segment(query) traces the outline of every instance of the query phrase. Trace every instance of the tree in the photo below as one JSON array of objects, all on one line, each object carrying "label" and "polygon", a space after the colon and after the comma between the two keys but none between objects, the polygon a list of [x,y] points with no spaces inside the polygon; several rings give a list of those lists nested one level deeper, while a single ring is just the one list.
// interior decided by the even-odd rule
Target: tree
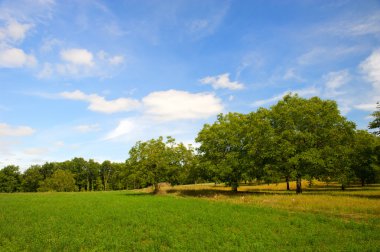
[{"label": "tree", "polygon": [[168,137],[166,143],[164,142],[162,136],[157,139],[152,139],[145,142],[138,141],[129,151],[130,157],[127,161],[127,166],[132,167],[133,171],[132,179],[138,178],[141,184],[152,185],[155,193],[159,193],[159,184],[162,182],[168,182],[177,183],[179,180],[179,173],[178,169],[186,162],[184,158],[179,157],[178,153],[182,153],[182,147],[177,147],[180,149],[176,149],[177,145],[174,138]]},{"label": "tree", "polygon": [[43,181],[44,177],[42,173],[42,167],[39,165],[33,165],[25,171],[24,172],[22,176],[23,177],[22,181],[22,185],[23,191],[28,192],[37,192],[40,182]]},{"label": "tree", "polygon": [[0,170],[0,192],[9,192],[7,193],[20,191],[21,187],[21,177],[18,166],[10,165],[9,165]]},{"label": "tree", "polygon": [[372,133],[375,133],[373,134],[380,135],[380,104],[378,101],[377,106],[377,111],[376,111],[372,113],[372,117],[374,117],[374,119],[371,123],[370,121],[368,128],[371,129],[378,129]]},{"label": "tree", "polygon": [[376,137],[366,131],[362,130],[358,130],[355,135],[354,145],[353,146],[353,151],[351,157],[352,167],[356,177],[360,179],[362,186],[366,183],[375,182],[376,172],[375,166],[376,158],[375,153],[376,141]]},{"label": "tree", "polygon": [[106,160],[101,164],[100,171],[100,175],[102,179],[103,185],[103,187],[105,191],[109,190],[109,187],[108,183],[110,178],[113,171],[112,163],[108,160]]},{"label": "tree", "polygon": [[55,171],[51,177],[42,182],[40,187],[37,191],[51,191],[64,192],[68,192],[75,191],[76,188],[74,176],[70,171],[61,170],[59,169]]},{"label": "tree", "polygon": [[230,185],[233,191],[237,191],[239,183],[242,179],[243,174],[247,173],[250,161],[248,156],[247,139],[247,116],[239,113],[229,113],[225,115],[219,114],[216,122],[211,125],[205,124],[202,130],[198,134],[196,141],[201,144],[198,150],[201,156],[201,160],[211,166],[216,176],[216,178]]},{"label": "tree", "polygon": [[[344,117],[340,115],[336,102],[329,100],[322,100],[317,97],[306,99],[291,94],[286,96],[275,105],[271,107],[271,122],[277,136],[280,156],[282,160],[277,161],[282,162],[286,160],[286,173],[291,173],[296,179],[297,184],[296,192],[301,194],[302,190],[301,179],[307,175],[311,178],[320,176],[326,172],[327,160],[334,165],[329,167],[341,167],[348,168],[348,164],[341,162],[342,158],[347,159],[348,152],[343,149],[351,147],[350,143],[354,132],[355,126],[352,122],[347,121]],[[334,158],[327,159],[334,152],[340,153]],[[335,174],[339,172],[343,174],[344,169],[335,170]]]}]

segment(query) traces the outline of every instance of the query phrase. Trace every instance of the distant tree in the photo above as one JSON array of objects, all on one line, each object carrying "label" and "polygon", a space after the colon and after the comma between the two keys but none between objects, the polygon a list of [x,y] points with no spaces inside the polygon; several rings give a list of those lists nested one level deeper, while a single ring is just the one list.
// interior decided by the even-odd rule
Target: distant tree
[{"label": "distant tree", "polygon": [[368,128],[371,129],[375,129],[375,131],[373,133],[377,135],[380,135],[380,104],[378,101],[377,105],[377,109],[376,111],[372,113],[373,121],[370,122]]},{"label": "distant tree", "polygon": [[75,191],[76,188],[74,176],[70,171],[61,170],[59,169],[55,171],[51,177],[42,182],[38,191],[51,191],[64,192],[68,192]]},{"label": "distant tree", "polygon": [[47,162],[41,166],[41,170],[40,171],[43,177],[43,179],[45,179],[51,177],[55,170],[57,170],[56,164],[55,163]]},{"label": "distant tree", "polygon": [[18,166],[10,165],[9,165],[0,170],[0,192],[9,192],[7,193],[20,191],[21,187],[21,177]]},{"label": "distant tree", "polygon": [[174,138],[168,137],[165,143],[162,136],[157,139],[153,139],[143,142],[139,141],[132,147],[129,153],[130,157],[127,161],[127,166],[132,167],[133,171],[129,178],[136,182],[140,182],[140,185],[153,185],[154,193],[158,193],[160,188],[159,185],[162,182],[178,183],[180,178],[180,172],[178,171],[187,161],[183,154],[183,150],[182,145],[177,145]]},{"label": "distant tree", "polygon": [[89,190],[88,186],[89,184],[89,175],[90,177],[87,161],[81,157],[75,157],[70,161],[70,165],[69,168],[72,173],[75,177],[75,181],[77,188],[78,186],[79,191],[82,191]]},{"label": "distant tree", "polygon": [[101,164],[100,171],[100,175],[103,183],[103,187],[105,191],[109,190],[109,186],[108,184],[110,179],[113,172],[113,168],[112,164],[108,159]]},{"label": "distant tree", "polygon": [[33,165],[25,171],[24,172],[22,176],[22,187],[23,191],[28,192],[37,192],[40,182],[44,180],[44,177],[42,173],[42,167],[39,165]]},{"label": "distant tree", "polygon": [[375,165],[376,161],[376,155],[375,151],[376,145],[376,136],[373,135],[363,130],[358,130],[355,135],[355,139],[353,147],[353,151],[351,157],[352,167],[356,177],[360,179],[362,186],[366,183],[374,182],[376,178],[376,169]]}]

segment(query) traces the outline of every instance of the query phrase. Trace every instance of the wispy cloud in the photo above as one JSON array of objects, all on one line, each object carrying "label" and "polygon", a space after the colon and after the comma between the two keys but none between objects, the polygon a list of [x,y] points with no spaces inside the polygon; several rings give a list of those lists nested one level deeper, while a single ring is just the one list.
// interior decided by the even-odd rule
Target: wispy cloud
[{"label": "wispy cloud", "polygon": [[280,100],[286,95],[290,93],[297,94],[300,96],[315,96],[319,94],[320,92],[317,88],[313,87],[310,87],[308,88],[296,90],[292,90],[286,91],[278,95],[276,95],[270,98],[256,101],[252,103],[253,108],[254,107],[257,107],[262,106],[267,104],[271,104]]},{"label": "wispy cloud", "polygon": [[331,21],[322,25],[317,31],[320,33],[328,34],[336,36],[353,37],[357,36],[372,35],[379,35],[380,31],[380,11],[374,11],[376,12],[368,13],[365,15],[358,15],[352,14],[348,16],[342,18],[337,21]]},{"label": "wispy cloud", "polygon": [[351,77],[348,70],[340,70],[342,71],[331,72],[323,76],[323,78],[325,82],[325,95],[329,97],[334,97],[343,93],[342,91],[338,91],[338,89],[345,85],[347,83],[351,80]]},{"label": "wispy cloud", "polygon": [[99,124],[90,124],[88,125],[84,124],[82,125],[78,125],[74,127],[74,130],[79,132],[82,133],[95,132],[100,130],[100,128]]},{"label": "wispy cloud", "polygon": [[5,123],[0,123],[0,138],[1,136],[10,137],[19,137],[32,135],[35,131],[34,129],[28,126],[12,126]]},{"label": "wispy cloud", "polygon": [[294,80],[300,82],[306,81],[303,78],[296,73],[296,69],[294,68],[289,68],[289,70],[288,68],[284,74],[283,79],[286,80]]},{"label": "wispy cloud", "polygon": [[185,26],[189,35],[190,35],[193,40],[197,40],[205,37],[210,35],[214,33],[223,21],[225,16],[227,13],[229,9],[229,4],[227,3],[221,3],[219,7],[214,8],[212,13],[208,13],[208,15],[202,18],[194,18],[190,20],[188,20],[185,24]]}]

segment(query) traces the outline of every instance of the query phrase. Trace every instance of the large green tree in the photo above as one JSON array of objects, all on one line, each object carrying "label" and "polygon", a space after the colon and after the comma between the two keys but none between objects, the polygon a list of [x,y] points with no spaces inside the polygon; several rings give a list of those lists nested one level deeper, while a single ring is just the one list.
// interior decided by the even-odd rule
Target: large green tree
[{"label": "large green tree", "polygon": [[239,183],[242,180],[243,174],[247,174],[250,163],[249,156],[249,151],[247,145],[248,138],[247,129],[248,124],[247,121],[248,119],[246,115],[238,113],[229,113],[225,115],[220,114],[212,125],[206,124],[198,134],[196,141],[201,144],[198,150],[204,164],[210,167],[214,172],[216,179],[225,182],[230,185],[233,191],[237,191]]},{"label": "large green tree", "polygon": [[[286,166],[284,176],[291,175],[296,178],[297,184],[296,192],[301,194],[302,190],[301,179],[306,176],[313,177],[318,177],[326,172],[327,160],[334,165],[331,166],[336,167],[341,163],[342,158],[346,158],[349,154],[346,150],[350,148],[355,126],[352,122],[347,121],[344,117],[340,115],[336,102],[329,100],[322,100],[318,97],[314,97],[309,99],[302,98],[297,95],[287,95],[275,105],[271,107],[271,122],[279,143],[277,146],[280,159],[280,165]],[[334,171],[343,173],[346,169],[339,169]],[[344,168],[348,168],[348,164],[343,163]],[[334,152],[338,152],[340,155],[334,156]],[[329,161],[326,157],[330,157]]]}]

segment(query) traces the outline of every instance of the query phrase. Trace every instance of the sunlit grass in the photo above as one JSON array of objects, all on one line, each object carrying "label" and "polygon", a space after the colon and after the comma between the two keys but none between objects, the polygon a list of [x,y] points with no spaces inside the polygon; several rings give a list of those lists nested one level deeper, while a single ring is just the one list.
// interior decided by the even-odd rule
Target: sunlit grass
[{"label": "sunlit grass", "polygon": [[[222,185],[207,184],[178,186],[172,187],[164,187],[163,190],[177,195],[184,196],[198,197],[214,201],[221,201],[233,203],[244,204],[283,209],[290,211],[317,213],[343,218],[346,220],[373,222],[380,224],[380,185],[369,186],[365,187],[351,187],[344,191],[340,190],[339,185],[333,183],[328,186],[321,182],[313,181],[313,187],[308,187],[308,181],[303,181],[305,189],[303,194],[297,195],[292,191],[286,191],[286,184],[284,183],[266,185],[248,186],[242,185],[239,189],[239,193],[231,193],[230,188]],[[291,186],[295,187],[294,181]]]}]

